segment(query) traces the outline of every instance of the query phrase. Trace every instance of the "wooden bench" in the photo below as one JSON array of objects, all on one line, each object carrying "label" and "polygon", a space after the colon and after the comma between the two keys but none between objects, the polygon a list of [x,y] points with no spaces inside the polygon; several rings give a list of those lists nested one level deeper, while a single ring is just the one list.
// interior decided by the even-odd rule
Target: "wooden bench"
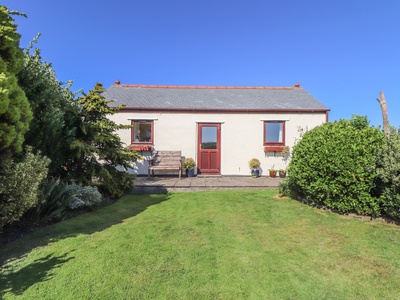
[{"label": "wooden bench", "polygon": [[182,167],[182,160],[181,151],[153,151],[152,157],[149,161],[148,173],[148,177],[150,177],[150,171],[154,177],[154,171],[179,171],[179,179],[181,179]]}]

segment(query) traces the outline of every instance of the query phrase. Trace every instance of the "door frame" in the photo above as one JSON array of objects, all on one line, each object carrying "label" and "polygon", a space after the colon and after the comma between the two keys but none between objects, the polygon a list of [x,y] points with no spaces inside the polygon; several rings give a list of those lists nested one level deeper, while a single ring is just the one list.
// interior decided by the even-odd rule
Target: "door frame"
[{"label": "door frame", "polygon": [[[212,174],[216,175],[221,174],[221,123],[219,122],[214,123],[208,122],[198,122],[197,127],[198,127],[197,148],[198,153],[197,151],[198,162],[197,167],[198,174]],[[202,128],[204,127],[217,127],[217,146],[215,150],[216,150],[217,156],[217,168],[215,169],[203,169],[203,172],[201,168],[202,159],[201,156],[202,151],[201,147],[202,137]]]}]

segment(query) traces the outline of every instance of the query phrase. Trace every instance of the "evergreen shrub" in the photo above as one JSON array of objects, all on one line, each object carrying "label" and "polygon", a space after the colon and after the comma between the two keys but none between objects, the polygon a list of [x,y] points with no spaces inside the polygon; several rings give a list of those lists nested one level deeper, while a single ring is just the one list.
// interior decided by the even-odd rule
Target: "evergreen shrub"
[{"label": "evergreen shrub", "polygon": [[40,188],[39,195],[39,200],[36,206],[33,207],[25,213],[19,223],[24,226],[31,226],[38,223],[60,221],[67,218],[67,209],[71,203],[72,203],[76,200],[72,193],[71,189],[68,184],[63,182],[59,179],[48,179],[43,182]]},{"label": "evergreen shrub", "polygon": [[98,190],[98,188],[94,186],[84,186],[80,184],[76,184],[75,182],[72,182],[69,186],[71,194],[75,197],[74,201],[73,201],[69,203],[69,208],[71,209],[84,208],[89,208],[97,205],[101,203],[102,201],[102,196]]},{"label": "evergreen shrub", "polygon": [[384,142],[378,151],[376,158],[378,178],[378,189],[380,204],[383,212],[388,215],[394,218],[400,218],[400,132],[395,128],[391,128],[390,135],[384,139]]},{"label": "evergreen shrub", "polygon": [[307,132],[293,149],[288,171],[290,175],[288,185],[291,194],[296,194],[307,198],[308,202],[329,207],[342,213],[349,212],[355,212],[361,214],[380,215],[379,199],[375,196],[376,188],[376,181],[378,176],[375,159],[377,150],[383,143],[384,135],[380,129],[369,126],[366,117],[355,116],[350,120],[342,120],[324,124]]},{"label": "evergreen shrub", "polygon": [[18,221],[25,212],[32,207],[34,207],[38,202],[39,187],[43,179],[46,178],[50,161],[49,159],[38,154],[33,154],[31,148],[27,147],[26,152],[20,162],[16,162],[10,158],[3,160],[0,164],[0,228],[7,224]]}]

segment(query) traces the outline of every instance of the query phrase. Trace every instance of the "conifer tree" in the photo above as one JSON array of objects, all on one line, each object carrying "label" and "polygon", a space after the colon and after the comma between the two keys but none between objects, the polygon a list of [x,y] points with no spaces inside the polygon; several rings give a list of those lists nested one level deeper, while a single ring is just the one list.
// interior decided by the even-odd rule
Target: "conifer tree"
[{"label": "conifer tree", "polygon": [[131,128],[131,125],[119,125],[107,117],[116,113],[120,110],[122,106],[114,107],[110,107],[111,100],[106,100],[102,94],[105,90],[99,82],[88,94],[85,94],[77,100],[81,108],[80,122],[81,122],[76,134],[76,138],[71,144],[72,155],[66,166],[70,177],[79,182],[86,184],[99,184],[107,193],[113,197],[121,196],[125,190],[133,186],[134,176],[125,172],[129,168],[133,168],[132,164],[141,156],[137,153],[125,147],[116,131],[118,130]]},{"label": "conifer tree", "polygon": [[17,26],[15,25],[11,15],[20,13],[11,12],[4,6],[0,6],[0,228],[6,224],[9,224],[18,220],[26,210],[36,205],[38,201],[38,192],[39,186],[43,178],[47,176],[47,166],[49,162],[47,158],[35,153],[31,147],[27,147],[25,153],[19,154],[22,150],[22,145],[24,141],[24,135],[29,127],[29,123],[32,118],[32,112],[28,101],[23,90],[19,87],[16,75],[21,69],[23,61],[23,52],[19,46],[20,36],[16,31]]},{"label": "conifer tree", "polygon": [[22,146],[24,139],[24,135],[29,127],[29,123],[32,118],[32,113],[27,99],[22,89],[18,86],[18,82],[16,76],[22,65],[23,59],[23,52],[19,46],[20,36],[16,31],[17,26],[15,25],[10,13],[5,6],[0,6],[0,157],[8,157],[18,152],[22,151]]},{"label": "conifer tree", "polygon": [[63,171],[62,167],[68,155],[68,149],[75,136],[76,126],[79,125],[69,121],[76,119],[75,115],[79,114],[77,102],[74,99],[75,94],[70,90],[70,83],[64,84],[58,81],[55,72],[50,63],[44,62],[38,48],[32,49],[39,36],[38,35],[26,50],[22,69],[18,74],[19,84],[24,91],[30,104],[34,117],[30,123],[29,131],[25,135],[25,144],[32,146],[35,150],[40,150],[43,155],[51,159],[51,163],[49,167],[49,175],[57,177],[61,176]]}]

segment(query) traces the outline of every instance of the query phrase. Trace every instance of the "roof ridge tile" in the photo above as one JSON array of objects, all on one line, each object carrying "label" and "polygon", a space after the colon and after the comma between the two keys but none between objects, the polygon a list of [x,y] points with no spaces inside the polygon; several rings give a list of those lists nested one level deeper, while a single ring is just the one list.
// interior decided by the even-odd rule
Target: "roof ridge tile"
[{"label": "roof ridge tile", "polygon": [[236,90],[240,89],[251,90],[289,90],[302,89],[302,87],[298,86],[242,86],[190,86],[168,85],[159,85],[137,84],[120,84],[117,83],[112,85],[115,86],[133,88],[153,88],[176,89],[232,89]]}]

